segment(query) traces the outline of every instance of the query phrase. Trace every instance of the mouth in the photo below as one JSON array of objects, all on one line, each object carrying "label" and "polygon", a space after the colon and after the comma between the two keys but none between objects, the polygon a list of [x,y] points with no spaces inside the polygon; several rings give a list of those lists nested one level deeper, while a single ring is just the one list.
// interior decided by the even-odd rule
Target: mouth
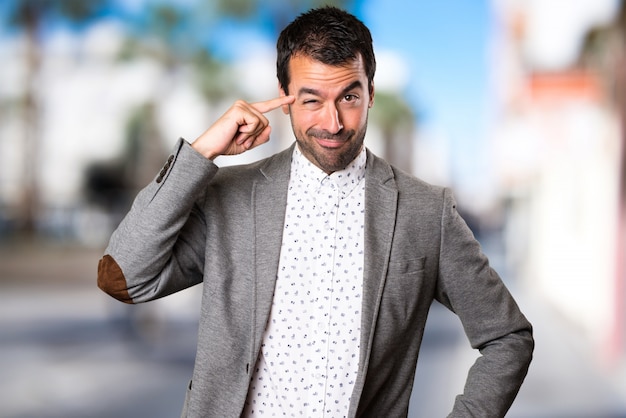
[{"label": "mouth", "polygon": [[328,148],[332,149],[339,148],[344,145],[346,141],[342,139],[330,139],[315,137],[315,139],[320,146],[324,148]]},{"label": "mouth", "polygon": [[322,131],[313,132],[309,132],[309,135],[323,148],[332,149],[336,149],[341,147],[349,141],[353,134],[352,131],[343,131],[338,134],[332,134]]}]

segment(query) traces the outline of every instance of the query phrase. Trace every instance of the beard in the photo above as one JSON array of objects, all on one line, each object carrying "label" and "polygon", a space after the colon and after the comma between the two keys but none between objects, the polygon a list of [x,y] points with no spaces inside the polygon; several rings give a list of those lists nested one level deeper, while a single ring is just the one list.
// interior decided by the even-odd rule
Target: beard
[{"label": "beard", "polygon": [[[367,128],[367,119],[358,131],[354,130],[341,130],[338,134],[333,134],[327,131],[310,128],[304,133],[295,129],[292,119],[292,127],[297,143],[302,154],[314,164],[328,174],[345,169],[358,155],[362,149]],[[317,139],[336,141],[343,145],[337,148],[325,148],[318,144]]]}]

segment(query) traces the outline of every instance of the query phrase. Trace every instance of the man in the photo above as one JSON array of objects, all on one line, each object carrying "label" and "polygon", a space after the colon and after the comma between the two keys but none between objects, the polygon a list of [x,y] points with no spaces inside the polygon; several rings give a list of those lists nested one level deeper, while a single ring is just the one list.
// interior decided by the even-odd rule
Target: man
[{"label": "man", "polygon": [[[130,211],[114,233],[98,268],[98,284],[103,290],[126,303],[140,303],[204,282],[196,361],[182,416],[191,417],[285,416],[366,417],[406,417],[426,316],[433,300],[437,300],[459,316],[471,345],[482,353],[469,372],[464,392],[457,397],[450,416],[503,416],[512,403],[527,372],[534,345],[531,328],[458,213],[449,189],[431,186],[389,165],[364,148],[368,112],[374,101],[375,60],[369,30],[353,16],[330,6],[302,14],[281,33],[278,42],[277,67],[280,97],[255,104],[238,101],[191,145],[181,139],[157,179],[139,193]],[[269,141],[270,128],[264,113],[280,107],[290,117],[296,141],[289,149],[251,165],[219,168],[211,161],[217,156],[238,154]]]}]

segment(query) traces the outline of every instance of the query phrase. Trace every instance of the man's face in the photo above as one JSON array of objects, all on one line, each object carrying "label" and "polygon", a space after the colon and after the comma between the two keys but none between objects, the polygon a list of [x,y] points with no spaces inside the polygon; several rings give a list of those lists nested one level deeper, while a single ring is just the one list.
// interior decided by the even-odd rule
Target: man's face
[{"label": "man's face", "polygon": [[282,109],[290,115],[292,127],[301,152],[314,164],[328,174],[345,168],[358,155],[362,148],[367,126],[368,109],[373,105],[373,91],[368,91],[368,82],[361,57],[341,66],[330,66],[305,56],[291,57],[289,65],[290,75],[289,93],[295,96],[295,103]]}]

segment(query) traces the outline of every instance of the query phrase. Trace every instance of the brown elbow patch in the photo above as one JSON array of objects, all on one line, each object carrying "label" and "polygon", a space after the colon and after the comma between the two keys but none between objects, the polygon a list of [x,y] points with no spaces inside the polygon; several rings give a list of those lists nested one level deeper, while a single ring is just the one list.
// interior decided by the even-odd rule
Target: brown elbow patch
[{"label": "brown elbow patch", "polygon": [[125,277],[120,267],[114,259],[110,255],[106,255],[98,262],[98,271],[97,284],[100,289],[116,299],[126,303],[132,304],[133,301],[129,294]]}]

